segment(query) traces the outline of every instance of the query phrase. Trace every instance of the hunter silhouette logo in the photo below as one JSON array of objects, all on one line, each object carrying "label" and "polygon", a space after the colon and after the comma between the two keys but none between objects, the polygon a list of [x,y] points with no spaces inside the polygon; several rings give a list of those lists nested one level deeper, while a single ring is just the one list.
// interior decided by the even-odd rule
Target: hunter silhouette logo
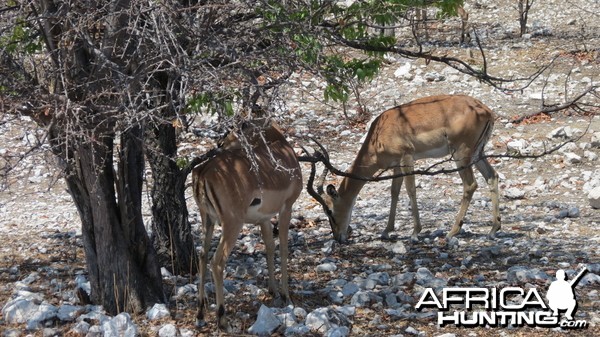
[{"label": "hunter silhouette logo", "polygon": [[[496,288],[466,287],[462,288],[456,287],[442,289],[439,295],[431,288],[426,288],[415,306],[416,311],[425,308],[438,308],[437,319],[439,327],[450,324],[461,327],[489,326],[493,327],[524,326],[553,328],[557,327],[574,329],[579,328],[588,328],[587,320],[574,320],[573,315],[577,307],[577,303],[574,288],[587,270],[585,266],[579,273],[569,281],[566,280],[566,272],[561,269],[556,272],[556,278],[549,286],[546,295],[546,303],[536,288],[506,287],[500,289]],[[565,319],[561,320],[559,316],[560,311],[565,311]]]},{"label": "hunter silhouette logo", "polygon": [[546,297],[548,300],[548,304],[553,313],[553,316],[558,316],[559,310],[567,310],[565,315],[568,320],[573,320],[572,316],[577,306],[577,304],[574,289],[580,279],[587,270],[585,266],[570,282],[566,281],[566,276],[565,271],[561,269],[556,271],[556,280],[552,282],[548,290]]}]

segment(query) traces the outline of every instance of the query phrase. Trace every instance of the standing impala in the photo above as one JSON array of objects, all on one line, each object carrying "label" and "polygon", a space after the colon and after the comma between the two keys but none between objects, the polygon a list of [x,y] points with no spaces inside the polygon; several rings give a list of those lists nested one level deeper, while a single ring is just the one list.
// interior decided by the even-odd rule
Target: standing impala
[{"label": "standing impala", "polygon": [[[498,175],[483,155],[484,148],[492,133],[494,121],[494,113],[486,106],[472,97],[460,95],[447,95],[422,98],[385,111],[374,120],[364,141],[348,173],[354,176],[372,177],[380,170],[393,169],[394,174],[407,174],[413,171],[414,160],[451,155],[459,171],[463,186],[463,196],[460,209],[456,217],[454,224],[447,237],[452,237],[460,231],[467,209],[477,186],[471,165],[474,165],[482,174],[490,187],[493,210],[493,226],[488,236],[493,237],[500,227],[498,184]],[[323,206],[329,218],[335,239],[340,242],[347,241],[352,210],[357,196],[367,181],[344,177],[337,192],[333,185],[327,186],[325,195],[313,194]],[[410,199],[414,228],[411,238],[417,241],[421,226],[417,204],[414,175],[405,175],[406,187]],[[399,192],[403,181],[403,176],[392,180],[389,220],[382,236],[387,239],[394,226]],[[309,183],[314,179],[314,165]],[[318,190],[322,191],[322,183]]]},{"label": "standing impala", "polygon": [[280,293],[284,301],[289,301],[287,264],[288,252],[288,229],[291,216],[292,206],[302,190],[302,180],[301,171],[293,150],[277,126],[271,125],[263,130],[258,126],[250,124],[243,127],[239,138],[229,134],[219,152],[214,157],[193,169],[193,194],[200,211],[204,230],[203,253],[200,260],[199,303],[197,322],[199,326],[204,325],[204,310],[205,304],[204,287],[207,259],[215,224],[222,225],[222,235],[212,261],[212,271],[216,292],[217,316],[219,328],[224,329],[228,327],[225,311],[223,293],[223,274],[227,259],[233,248],[244,223],[259,224],[266,249],[269,276],[268,287],[270,292],[275,295],[278,291],[274,275],[274,244],[272,228],[270,220],[274,215],[279,214],[279,229],[281,269],[281,286]]}]

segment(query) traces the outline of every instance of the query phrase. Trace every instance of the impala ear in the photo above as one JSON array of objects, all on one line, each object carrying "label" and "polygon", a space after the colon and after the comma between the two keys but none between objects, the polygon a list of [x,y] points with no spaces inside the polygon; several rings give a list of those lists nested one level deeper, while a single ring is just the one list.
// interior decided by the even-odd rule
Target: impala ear
[{"label": "impala ear", "polygon": [[334,198],[337,198],[338,196],[338,194],[334,185],[330,184],[329,184],[326,189],[326,193],[330,196]]}]

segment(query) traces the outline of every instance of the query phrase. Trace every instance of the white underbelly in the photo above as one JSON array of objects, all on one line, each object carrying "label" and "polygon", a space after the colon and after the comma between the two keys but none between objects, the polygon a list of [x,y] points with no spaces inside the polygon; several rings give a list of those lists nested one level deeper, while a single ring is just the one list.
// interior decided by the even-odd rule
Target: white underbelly
[{"label": "white underbelly", "polygon": [[413,156],[415,160],[419,159],[432,158],[437,158],[446,156],[450,154],[449,149],[447,145],[439,147],[427,149],[427,150],[419,152],[416,151]]},{"label": "white underbelly", "polygon": [[278,213],[276,212],[271,212],[265,213],[261,211],[261,205],[259,204],[260,205],[252,206],[248,207],[244,221],[244,223],[250,223],[254,224],[270,220],[273,217]]}]

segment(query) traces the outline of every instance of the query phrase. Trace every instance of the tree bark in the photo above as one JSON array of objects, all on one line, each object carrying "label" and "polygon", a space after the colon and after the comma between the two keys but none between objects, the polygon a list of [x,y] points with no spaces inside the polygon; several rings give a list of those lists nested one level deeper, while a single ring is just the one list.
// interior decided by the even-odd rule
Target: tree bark
[{"label": "tree bark", "polygon": [[82,142],[74,146],[73,157],[69,164],[70,169],[66,178],[69,191],[78,209],[82,223],[82,236],[91,287],[91,298],[94,303],[102,304],[107,312],[114,314],[124,311],[141,312],[154,303],[165,302],[160,271],[156,259],[156,255],[144,228],[141,213],[141,193],[143,166],[143,154],[140,145],[140,128],[134,128],[122,135],[119,165],[119,179],[116,181],[113,166],[113,137],[109,135],[96,135],[93,141]]},{"label": "tree bark", "polygon": [[171,272],[175,274],[192,274],[196,272],[198,264],[198,260],[193,241],[185,197],[185,182],[188,174],[180,169],[175,160],[177,152],[176,139],[176,131],[171,123],[163,123],[147,131],[146,135],[148,145],[147,158],[152,171],[153,181],[151,193],[152,205],[152,232],[151,239],[157,252],[160,265],[167,268]]}]

